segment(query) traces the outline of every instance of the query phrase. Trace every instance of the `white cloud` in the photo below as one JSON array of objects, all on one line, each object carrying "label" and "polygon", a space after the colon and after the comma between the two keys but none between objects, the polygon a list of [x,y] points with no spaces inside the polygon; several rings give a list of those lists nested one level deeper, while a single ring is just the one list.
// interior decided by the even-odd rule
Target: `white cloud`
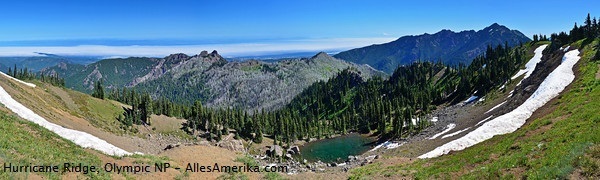
[{"label": "white cloud", "polygon": [[369,45],[390,42],[395,38],[336,38],[334,39],[309,39],[271,42],[263,43],[248,43],[226,44],[191,45],[169,46],[116,46],[94,45],[64,46],[47,46],[5,47],[0,47],[0,56],[41,56],[35,52],[41,52],[62,55],[79,55],[102,56],[110,57],[111,56],[137,56],[160,57],[175,53],[184,53],[190,55],[198,54],[204,50],[212,51],[217,50],[221,54],[225,56],[235,56],[264,55],[282,52],[322,51],[333,51],[346,50]]}]

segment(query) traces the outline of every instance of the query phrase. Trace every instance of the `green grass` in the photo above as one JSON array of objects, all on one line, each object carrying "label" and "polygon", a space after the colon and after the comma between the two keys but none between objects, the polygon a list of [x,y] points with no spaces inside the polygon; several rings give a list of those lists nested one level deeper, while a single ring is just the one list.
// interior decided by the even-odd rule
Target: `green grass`
[{"label": "green grass", "polygon": [[600,102],[600,80],[594,79],[598,68],[597,62],[589,62],[595,51],[591,47],[598,43],[596,41],[587,46],[583,51],[582,58],[579,63],[580,77],[576,79],[569,91],[558,97],[555,110],[541,118],[535,120],[513,133],[499,136],[453,154],[431,159],[419,160],[411,164],[406,164],[383,167],[379,164],[374,164],[352,170],[350,179],[359,179],[375,175],[383,176],[391,174],[402,174],[410,172],[406,175],[419,179],[446,178],[454,178],[458,175],[465,179],[510,179],[521,178],[544,179],[568,178],[575,170],[580,170],[585,175],[598,177],[600,162],[600,134],[599,130],[600,118],[597,113]]},{"label": "green grass", "polygon": [[240,69],[243,71],[252,72],[260,72],[262,70],[263,66],[259,64],[257,64],[255,65],[242,66]]},{"label": "green grass", "polygon": [[[102,167],[100,159],[71,142],[62,138],[46,129],[38,125],[18,118],[0,111],[0,164],[7,163],[11,163],[14,165],[45,165],[59,165],[61,168],[63,163],[81,163],[84,165],[94,165],[99,168]],[[30,178],[31,174],[25,173],[13,173],[0,171],[0,179],[23,179]],[[60,173],[41,173],[38,175],[52,179],[60,179]],[[101,178],[106,179],[109,175],[106,173],[95,174],[91,173],[86,176],[95,179]]]},{"label": "green grass", "polygon": [[115,105],[108,100],[104,100],[98,99],[82,93],[69,91],[69,94],[72,98],[75,103],[79,108],[79,113],[94,126],[115,134],[123,134],[124,132],[120,127],[120,122],[116,121],[116,117],[124,112],[122,108]]}]

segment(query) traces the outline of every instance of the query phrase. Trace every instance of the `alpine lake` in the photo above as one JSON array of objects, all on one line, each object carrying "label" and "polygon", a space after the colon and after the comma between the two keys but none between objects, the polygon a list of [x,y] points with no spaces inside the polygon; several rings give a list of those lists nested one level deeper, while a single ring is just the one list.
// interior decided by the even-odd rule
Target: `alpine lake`
[{"label": "alpine lake", "polygon": [[296,158],[306,159],[311,162],[321,161],[326,163],[335,162],[342,162],[347,160],[348,156],[355,155],[359,155],[367,151],[373,147],[371,145],[375,143],[376,139],[366,135],[362,135],[357,133],[348,134],[332,138],[325,139],[309,142],[300,147],[301,154]]}]

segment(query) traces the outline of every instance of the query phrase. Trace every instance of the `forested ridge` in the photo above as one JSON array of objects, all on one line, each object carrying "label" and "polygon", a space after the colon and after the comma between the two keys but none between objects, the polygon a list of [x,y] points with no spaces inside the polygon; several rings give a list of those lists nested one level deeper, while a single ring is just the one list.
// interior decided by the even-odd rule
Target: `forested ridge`
[{"label": "forested ridge", "polygon": [[163,97],[152,100],[147,92],[138,92],[134,89],[115,89],[107,93],[107,97],[133,106],[121,116],[115,117],[129,127],[133,124],[150,124],[147,117],[151,114],[160,114],[188,119],[183,128],[190,133],[210,139],[218,140],[231,129],[235,131],[238,138],[252,139],[257,142],[262,141],[263,135],[268,135],[283,143],[290,143],[296,140],[305,140],[309,138],[322,138],[354,131],[365,133],[373,132],[386,137],[405,137],[418,132],[428,126],[429,120],[424,117],[439,105],[444,103],[461,100],[475,92],[486,92],[505,83],[524,63],[526,51],[531,48],[529,43],[513,48],[505,46],[488,47],[486,53],[474,59],[472,64],[468,66],[463,65],[447,66],[439,62],[435,63],[427,61],[417,62],[404,66],[399,66],[389,78],[375,77],[365,81],[354,68],[345,69],[327,81],[320,81],[308,87],[283,108],[275,111],[255,111],[251,113],[238,109],[212,108],[203,107],[201,101],[196,101],[192,106],[174,103]]},{"label": "forested ridge", "polygon": [[57,74],[48,74],[41,72],[36,73],[31,70],[27,68],[23,68],[21,69],[17,68],[16,64],[15,63],[14,68],[8,68],[7,75],[11,76],[18,79],[25,80],[31,80],[35,79],[40,80],[40,81],[49,83],[55,86],[63,87],[65,86],[65,82],[64,78],[59,77]]}]

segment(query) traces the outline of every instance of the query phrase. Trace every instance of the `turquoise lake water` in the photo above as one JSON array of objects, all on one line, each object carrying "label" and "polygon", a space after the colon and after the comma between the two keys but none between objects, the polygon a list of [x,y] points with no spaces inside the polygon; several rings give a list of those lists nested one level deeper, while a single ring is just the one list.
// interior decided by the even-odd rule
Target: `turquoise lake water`
[{"label": "turquoise lake water", "polygon": [[362,135],[355,133],[350,134],[333,138],[320,140],[307,143],[304,146],[300,147],[301,156],[300,158],[306,159],[311,162],[314,162],[320,160],[327,163],[330,162],[342,162],[346,160],[349,155],[359,155],[367,151],[372,148],[371,145],[375,140],[375,139]]}]

